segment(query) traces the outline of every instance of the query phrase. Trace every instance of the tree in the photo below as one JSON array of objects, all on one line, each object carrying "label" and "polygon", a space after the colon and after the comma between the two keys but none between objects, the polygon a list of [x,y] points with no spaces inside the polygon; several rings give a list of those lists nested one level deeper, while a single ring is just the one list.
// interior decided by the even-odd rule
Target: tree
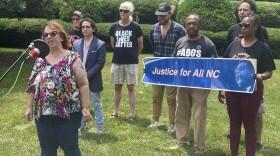
[{"label": "tree", "polygon": [[192,14],[196,14],[200,15],[201,19],[202,26],[202,30],[206,30],[215,32],[222,31],[226,31],[234,22],[235,24],[234,8],[231,3],[227,0],[184,0],[182,4],[180,5],[179,6],[176,18],[181,24],[185,25],[184,23],[187,16],[187,15]]},{"label": "tree", "polygon": [[25,4],[23,0],[0,0],[0,18],[14,18],[21,17],[22,15],[22,13],[25,8]]}]

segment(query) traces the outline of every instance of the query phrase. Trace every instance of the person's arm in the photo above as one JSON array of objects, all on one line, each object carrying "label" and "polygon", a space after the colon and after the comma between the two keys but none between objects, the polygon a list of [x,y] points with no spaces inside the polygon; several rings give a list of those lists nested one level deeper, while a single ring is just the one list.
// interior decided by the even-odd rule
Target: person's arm
[{"label": "person's arm", "polygon": [[257,81],[266,80],[272,77],[273,73],[272,71],[267,71],[263,73],[256,74],[256,77]]},{"label": "person's arm", "polygon": [[139,36],[141,37],[138,37],[137,41],[138,49],[138,55],[141,54],[142,51],[144,46],[143,45],[143,36]]},{"label": "person's arm", "polygon": [[85,118],[85,122],[91,121],[92,117],[90,113],[89,106],[89,85],[87,77],[87,74],[85,69],[80,58],[79,59],[78,57],[73,66],[73,70],[76,78],[77,83],[77,87],[78,87],[81,98],[82,104],[82,113]]},{"label": "person's arm", "polygon": [[152,48],[154,48],[154,44],[153,35],[153,31],[154,33],[153,27],[150,28],[150,32],[149,35],[150,33],[149,37]]},{"label": "person's arm", "polygon": [[226,100],[225,91],[219,90],[218,97],[218,99],[221,104],[225,104],[226,102]]},{"label": "person's arm", "polygon": [[269,40],[268,33],[265,27],[262,26],[262,30],[261,28],[264,39],[264,42],[268,44],[269,44]]},{"label": "person's arm", "polygon": [[115,45],[115,40],[113,36],[110,36],[110,43],[112,48],[114,49]]},{"label": "person's arm", "polygon": [[28,121],[32,121],[33,117],[33,107],[34,93],[30,92],[28,95],[27,104],[27,109],[25,115],[25,116]]}]

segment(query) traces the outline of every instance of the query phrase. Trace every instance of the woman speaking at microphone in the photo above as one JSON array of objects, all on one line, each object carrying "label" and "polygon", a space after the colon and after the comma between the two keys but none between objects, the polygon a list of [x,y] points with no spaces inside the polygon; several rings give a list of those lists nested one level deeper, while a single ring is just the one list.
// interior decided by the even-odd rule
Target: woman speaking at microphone
[{"label": "woman speaking at microphone", "polygon": [[27,120],[31,121],[34,115],[39,140],[41,149],[41,156],[53,156],[57,155],[57,150],[59,146],[64,152],[64,155],[69,156],[80,156],[81,154],[78,143],[78,128],[80,127],[82,115],[84,116],[86,122],[92,119],[89,109],[89,87],[86,72],[78,54],[68,50],[71,45],[68,40],[66,32],[61,25],[54,21],[50,21],[43,27],[42,36],[43,40],[47,43],[50,48],[50,52],[45,59],[38,58],[36,61],[27,86],[26,91],[28,93],[27,108],[25,115]]}]

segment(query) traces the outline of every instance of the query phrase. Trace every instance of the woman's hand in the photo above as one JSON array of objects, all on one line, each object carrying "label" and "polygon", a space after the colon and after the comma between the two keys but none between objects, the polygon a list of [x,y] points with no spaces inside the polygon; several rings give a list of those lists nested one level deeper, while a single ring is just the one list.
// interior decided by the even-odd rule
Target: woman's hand
[{"label": "woman's hand", "polygon": [[32,121],[33,117],[33,109],[29,107],[28,106],[26,113],[25,112],[25,117],[28,121]]},{"label": "woman's hand", "polygon": [[86,123],[93,119],[92,114],[91,116],[89,108],[82,108],[82,113],[85,120],[83,121]]},{"label": "woman's hand", "polygon": [[225,104],[226,102],[225,91],[219,91],[218,97],[219,101],[221,104]]}]

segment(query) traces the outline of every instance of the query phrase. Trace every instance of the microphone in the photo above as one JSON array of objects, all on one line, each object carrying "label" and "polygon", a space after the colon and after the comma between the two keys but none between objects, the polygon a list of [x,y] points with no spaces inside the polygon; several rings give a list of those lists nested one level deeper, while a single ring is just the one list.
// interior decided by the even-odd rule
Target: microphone
[{"label": "microphone", "polygon": [[44,41],[40,39],[35,39],[37,40],[32,41],[28,47],[28,52],[29,50],[28,55],[29,55],[26,59],[26,60],[31,57],[34,58],[38,58],[36,57],[42,58],[44,59],[48,54],[50,49],[47,43]]}]

